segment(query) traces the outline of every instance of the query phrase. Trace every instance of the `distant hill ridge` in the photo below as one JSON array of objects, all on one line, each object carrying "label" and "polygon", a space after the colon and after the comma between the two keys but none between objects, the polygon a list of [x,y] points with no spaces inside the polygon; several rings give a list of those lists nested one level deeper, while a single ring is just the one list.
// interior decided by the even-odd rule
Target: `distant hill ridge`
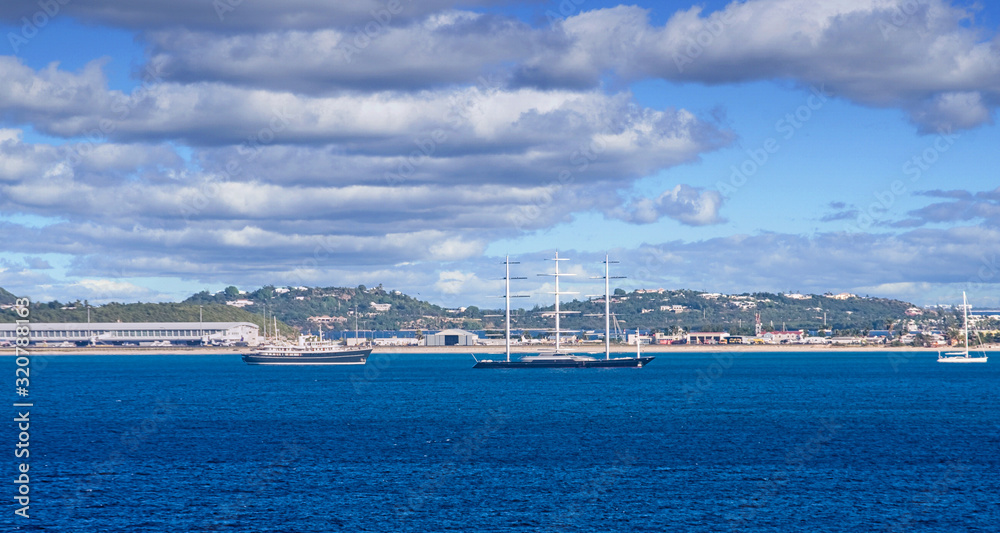
[{"label": "distant hill ridge", "polygon": [[14,304],[17,298],[15,295],[0,287],[0,305],[9,305]]},{"label": "distant hill ridge", "polygon": [[[114,303],[91,307],[91,322],[197,321],[200,305],[204,321],[246,321],[262,324],[265,308],[268,319],[275,314],[284,325],[310,331],[323,329],[351,330],[357,327],[363,330],[434,330],[452,328],[497,330],[503,328],[499,310],[483,310],[475,306],[451,310],[380,286],[369,288],[362,285],[357,287],[285,287],[265,286],[253,291],[241,291],[233,285],[215,294],[205,291],[195,294],[179,303]],[[904,320],[937,316],[936,311],[920,310],[921,316],[911,316],[913,304],[897,300],[846,295],[811,295],[768,293],[749,293],[729,295],[688,290],[637,290],[629,293],[617,288],[612,299],[612,310],[622,329],[655,329],[666,332],[724,330],[734,334],[753,334],[755,312],[760,314],[763,329],[818,329],[823,328],[860,331],[901,327]],[[580,312],[564,317],[563,327],[570,329],[603,329],[603,299],[562,301],[563,310]],[[35,303],[32,308],[32,319],[41,322],[83,322],[87,321],[86,304],[78,301],[71,304]],[[551,329],[551,320],[543,315],[554,308],[547,300],[529,310],[516,310],[512,324],[515,329]],[[13,295],[0,288],[0,294],[13,303]]]},{"label": "distant hill ridge", "polygon": [[[262,316],[239,308],[225,305],[211,304],[202,306],[179,303],[111,303],[98,306],[89,306],[89,322],[197,322],[201,319],[205,322],[249,322],[263,325]],[[83,301],[64,304],[55,301],[46,303],[32,302],[29,318],[31,322],[42,323],[88,323],[88,307]],[[294,332],[293,328],[279,320],[279,330],[286,334]],[[269,319],[268,330],[271,325]]]}]

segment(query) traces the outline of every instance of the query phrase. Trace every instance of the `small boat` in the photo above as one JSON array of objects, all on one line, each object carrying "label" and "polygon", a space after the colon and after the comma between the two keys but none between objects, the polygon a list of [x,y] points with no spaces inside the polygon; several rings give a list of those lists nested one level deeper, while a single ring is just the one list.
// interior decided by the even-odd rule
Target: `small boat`
[{"label": "small boat", "polygon": [[605,358],[601,359],[590,355],[563,352],[560,347],[560,334],[564,332],[560,327],[560,316],[571,311],[560,311],[559,300],[559,283],[559,276],[572,275],[559,272],[559,261],[563,260],[555,253],[555,274],[546,274],[555,278],[555,305],[553,314],[555,318],[555,350],[542,352],[532,355],[526,355],[511,361],[510,347],[510,279],[525,279],[523,278],[510,278],[509,256],[505,259],[506,271],[505,279],[506,285],[506,360],[477,360],[473,368],[620,368],[625,367],[640,368],[652,361],[655,357],[642,357],[639,351],[638,331],[636,336],[637,352],[636,357],[611,357],[609,333],[609,282],[610,278],[608,266],[611,262],[606,256],[606,270],[604,278],[606,283],[605,307]]},{"label": "small boat", "polygon": [[939,351],[938,362],[943,363],[986,363],[988,359],[984,350],[981,350],[982,355],[970,355],[969,348],[969,327],[968,314],[969,306],[967,302],[966,294],[963,290],[964,331],[965,339],[964,350],[959,352],[947,352],[942,355]]}]

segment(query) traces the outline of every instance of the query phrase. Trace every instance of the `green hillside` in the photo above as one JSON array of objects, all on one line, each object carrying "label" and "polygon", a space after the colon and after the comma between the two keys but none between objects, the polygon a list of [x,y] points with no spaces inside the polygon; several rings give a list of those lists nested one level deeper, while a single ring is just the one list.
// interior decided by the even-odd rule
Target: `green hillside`
[{"label": "green hillside", "polygon": [[[612,311],[624,324],[625,329],[652,328],[667,332],[683,328],[689,331],[728,331],[733,334],[753,334],[756,313],[760,313],[763,330],[798,329],[819,329],[825,327],[839,331],[884,329],[907,318],[906,312],[913,304],[892,299],[857,297],[841,299],[820,295],[808,295],[804,298],[791,298],[785,295],[769,293],[746,293],[739,295],[718,295],[686,290],[674,290],[661,293],[619,292],[612,299]],[[567,328],[603,329],[603,317],[587,317],[586,314],[603,314],[602,298],[600,303],[585,301],[564,302],[561,307],[565,310],[580,311],[579,315],[567,315],[565,322]],[[552,310],[553,305],[538,310]]]},{"label": "green hillside", "polygon": [[15,295],[0,287],[0,305],[7,305],[14,304],[17,298]]},{"label": "green hillside", "polygon": [[[865,297],[835,298],[830,295],[809,295],[797,298],[771,293],[747,293],[739,295],[714,295],[691,290],[637,291],[629,293],[617,288],[611,309],[623,327],[670,331],[681,328],[691,331],[725,330],[734,333],[752,334],[754,325],[754,313],[759,311],[764,329],[817,329],[825,326],[839,331],[883,329],[908,318],[905,312],[914,305],[898,300]],[[446,309],[382,287],[279,288],[269,286],[241,294],[235,286],[219,294],[199,293],[184,301],[188,304],[218,304],[241,298],[253,302],[245,308],[257,314],[274,313],[290,325],[315,331],[318,324],[309,317],[330,317],[337,321],[324,324],[327,329],[349,330],[355,327],[355,307],[359,329],[382,330],[413,329],[431,330],[455,327],[466,329],[502,329],[502,310],[486,310],[471,306],[460,312]],[[562,309],[580,313],[564,316],[563,326],[572,329],[603,329],[603,301],[574,301],[562,302]],[[552,327],[552,319],[544,315],[554,309],[553,304],[515,311],[511,325],[519,329],[544,329]],[[389,304],[389,310],[380,310],[373,304]],[[935,318],[937,313],[928,311],[926,317]]]},{"label": "green hillside", "polygon": [[[103,305],[89,307],[90,322],[199,322],[199,310],[204,322],[250,322],[263,326],[262,316],[251,313],[236,307],[218,304],[205,305],[200,309],[198,304],[170,303],[111,303]],[[46,303],[33,302],[30,309],[30,321],[40,323],[53,323],[57,322],[84,323],[88,321],[87,305],[83,302],[63,303],[55,301]],[[291,334],[296,330],[279,320],[279,330],[286,334]],[[12,311],[4,311],[12,315]],[[272,326],[269,322],[268,329]]]},{"label": "green hillside", "polygon": [[[251,292],[242,292],[232,286],[217,294],[203,292],[193,295],[180,303],[114,303],[90,307],[91,322],[198,321],[200,307],[205,321],[247,321],[263,325],[265,312],[270,326],[271,316],[278,316],[282,332],[291,333],[294,329],[316,331],[322,318],[324,329],[353,330],[356,326],[363,330],[436,330],[451,328],[500,330],[503,326],[500,310],[485,310],[472,306],[462,310],[447,309],[380,286],[374,287],[263,287]],[[864,297],[835,298],[831,295],[789,295],[769,293],[746,293],[738,295],[721,295],[688,290],[626,291],[616,289],[612,301],[612,310],[623,329],[653,329],[670,333],[680,331],[727,331],[733,334],[753,334],[754,314],[759,312],[764,330],[783,329],[819,329],[825,327],[842,332],[858,332],[900,326],[912,304],[898,300]],[[603,330],[603,300],[562,302],[562,310],[579,312],[564,316],[563,327],[568,329]],[[59,303],[32,303],[31,318],[39,322],[87,322],[87,302]],[[547,302],[527,310],[516,310],[511,325],[517,329],[550,329],[554,322],[546,314],[555,306]],[[921,321],[943,327],[954,324],[953,313],[924,310]],[[0,288],[0,295],[13,303],[13,295]],[[245,300],[243,308],[225,304]]]},{"label": "green hillside", "polygon": [[[309,321],[309,317],[333,317],[340,321],[324,324],[325,329],[351,330],[355,328],[355,309],[357,309],[357,326],[361,329],[385,330],[460,327],[466,323],[463,319],[450,314],[442,307],[410,297],[398,291],[387,291],[381,285],[371,288],[361,286],[354,288],[333,287],[319,288],[279,288],[268,286],[242,294],[234,287],[228,287],[226,291],[214,295],[207,292],[198,293],[185,300],[184,304],[223,304],[228,301],[243,299],[253,301],[245,308],[258,316],[275,314],[290,325],[315,331],[318,327],[318,323]],[[373,305],[389,305],[388,311],[380,311]]]}]

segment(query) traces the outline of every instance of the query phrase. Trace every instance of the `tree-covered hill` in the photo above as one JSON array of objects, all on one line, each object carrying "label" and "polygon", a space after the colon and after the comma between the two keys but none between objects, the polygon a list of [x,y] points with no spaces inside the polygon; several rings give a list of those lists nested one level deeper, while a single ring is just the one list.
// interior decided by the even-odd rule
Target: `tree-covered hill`
[{"label": "tree-covered hill", "polygon": [[[654,292],[638,291],[626,294],[620,290],[612,299],[612,311],[627,329],[652,328],[668,332],[682,328],[691,331],[727,331],[733,334],[753,334],[756,313],[759,313],[764,331],[787,329],[817,329],[826,328],[843,331],[850,330],[864,331],[887,328],[909,318],[905,312],[914,306],[909,303],[893,299],[861,297],[834,298],[830,295],[789,295],[768,293],[746,293],[738,295],[724,295],[685,290]],[[563,310],[579,311],[579,315],[567,315],[565,324],[568,328],[603,329],[603,317],[585,316],[603,313],[603,297],[595,301],[575,301],[562,303]],[[548,306],[538,311],[550,310],[555,306]]]},{"label": "tree-covered hill", "polygon": [[[248,321],[263,325],[265,312],[270,326],[272,315],[286,325],[282,331],[292,331],[288,326],[315,333],[318,329],[353,330],[356,326],[363,330],[435,330],[451,328],[500,330],[503,326],[501,310],[483,310],[473,306],[460,310],[444,308],[380,286],[374,287],[283,287],[267,286],[251,291],[241,291],[233,285],[215,295],[204,291],[193,295],[180,303],[161,303],[109,304],[91,307],[91,322],[197,321],[200,306],[205,321]],[[752,293],[726,295],[687,290],[616,291],[612,299],[612,311],[623,329],[653,329],[664,332],[725,330],[733,334],[753,334],[755,313],[759,313],[764,330],[783,329],[819,329],[823,328],[858,333],[874,329],[901,328],[913,304],[893,299],[849,296]],[[564,316],[562,327],[569,329],[603,330],[603,298],[562,302],[562,310],[579,312]],[[41,322],[86,322],[87,302],[32,304],[32,319]],[[515,312],[511,323],[515,329],[550,329],[554,323],[548,314],[554,306],[549,304]],[[945,320],[955,321],[949,313],[924,310],[919,319],[946,328]]]},{"label": "tree-covered hill", "polygon": [[15,295],[0,287],[0,305],[7,305],[14,304],[17,298]]},{"label": "tree-covered hill", "polygon": [[[205,305],[200,309],[198,304],[170,303],[111,303],[103,305],[89,307],[89,321],[94,322],[199,322],[199,311],[204,322],[251,322],[263,326],[262,317],[236,307],[217,304]],[[30,309],[30,321],[36,323],[84,323],[88,321],[88,305],[84,302],[61,303],[56,301],[46,303],[32,302]],[[279,320],[279,328],[283,333],[290,334],[295,330]],[[13,318],[13,311],[6,312]],[[269,322],[268,329],[272,326]]]},{"label": "tree-covered hill", "polygon": [[[754,326],[754,314],[759,311],[764,330],[782,329],[817,329],[825,327],[840,331],[883,329],[907,319],[906,312],[913,304],[897,300],[854,296],[839,299],[829,295],[790,295],[767,293],[747,293],[739,295],[721,295],[688,290],[634,291],[630,294],[618,288],[612,299],[612,310],[622,327],[669,331],[681,328],[691,331],[725,330],[734,333],[752,334]],[[294,326],[315,331],[321,318],[326,329],[350,330],[355,327],[356,308],[358,328],[365,330],[425,329],[430,330],[457,327],[467,329],[502,329],[502,310],[485,310],[472,306],[461,311],[448,309],[413,298],[398,291],[387,291],[381,286],[373,287],[278,288],[270,286],[242,293],[234,286],[218,294],[203,292],[184,300],[187,304],[233,302],[241,299],[252,303],[245,308],[257,314],[272,313]],[[562,302],[562,310],[579,312],[564,316],[563,327],[571,329],[603,329],[603,297],[592,300]],[[514,312],[513,327],[520,329],[548,329],[553,325],[549,314],[555,307],[551,304]]]},{"label": "tree-covered hill", "polygon": [[387,291],[380,285],[371,289],[362,285],[355,288],[335,287],[315,287],[281,288],[266,286],[251,292],[242,292],[232,286],[217,294],[202,292],[185,299],[184,304],[222,304],[242,300],[251,302],[245,309],[261,316],[266,312],[270,317],[273,313],[289,324],[307,330],[316,331],[319,327],[319,321],[309,321],[310,317],[324,317],[323,327],[327,329],[350,330],[355,329],[355,317],[358,329],[373,330],[422,329],[473,326],[461,317],[439,306],[413,298],[398,291]]}]

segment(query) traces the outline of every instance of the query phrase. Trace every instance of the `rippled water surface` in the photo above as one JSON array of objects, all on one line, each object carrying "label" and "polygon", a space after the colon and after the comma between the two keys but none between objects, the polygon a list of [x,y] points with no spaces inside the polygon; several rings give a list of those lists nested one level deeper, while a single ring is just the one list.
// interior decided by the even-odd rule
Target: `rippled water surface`
[{"label": "rippled water surface", "polygon": [[[586,531],[998,531],[1000,513],[1000,353],[985,365],[942,365],[926,353],[741,354],[661,354],[643,369],[473,370],[469,355],[376,355],[366,367],[258,367],[244,365],[237,356],[163,356],[51,357],[32,372],[31,520],[14,519],[11,505],[5,519],[21,530],[60,531]],[[14,424],[8,423],[9,440],[16,439]]]}]

